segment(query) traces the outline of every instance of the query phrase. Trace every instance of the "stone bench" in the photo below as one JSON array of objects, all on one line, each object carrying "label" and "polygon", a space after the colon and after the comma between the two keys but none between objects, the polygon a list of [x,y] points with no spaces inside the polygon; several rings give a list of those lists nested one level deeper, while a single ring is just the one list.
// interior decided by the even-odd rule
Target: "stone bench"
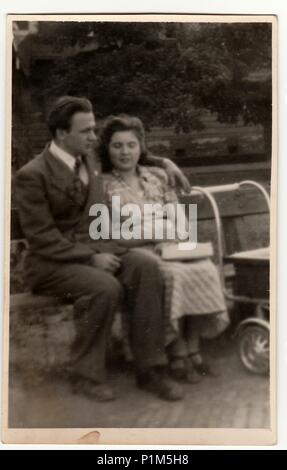
[{"label": "stone bench", "polygon": [[[10,365],[27,372],[27,368],[31,371],[48,372],[59,369],[62,369],[69,364],[70,358],[70,349],[75,337],[75,329],[73,319],[73,304],[53,297],[39,296],[28,292],[10,295]],[[111,342],[118,344],[124,336],[122,332],[122,326],[120,312],[115,317],[112,329],[112,337]],[[123,350],[128,360],[130,354],[125,341]]]}]

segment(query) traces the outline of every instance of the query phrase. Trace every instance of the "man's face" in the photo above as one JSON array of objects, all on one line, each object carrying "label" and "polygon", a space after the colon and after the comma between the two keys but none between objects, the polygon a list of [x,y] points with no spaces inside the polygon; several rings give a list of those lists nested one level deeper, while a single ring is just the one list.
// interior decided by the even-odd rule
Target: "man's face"
[{"label": "man's face", "polygon": [[85,155],[91,152],[95,145],[96,139],[95,131],[96,125],[94,114],[91,112],[78,112],[73,115],[70,128],[68,131],[61,131],[61,142],[64,148],[71,154],[75,156],[81,155]]}]

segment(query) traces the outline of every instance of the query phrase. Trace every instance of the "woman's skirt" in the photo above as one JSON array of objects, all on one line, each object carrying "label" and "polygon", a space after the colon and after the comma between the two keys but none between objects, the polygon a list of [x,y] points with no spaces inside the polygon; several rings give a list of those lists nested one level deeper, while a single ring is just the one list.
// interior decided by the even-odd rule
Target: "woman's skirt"
[{"label": "woman's skirt", "polygon": [[134,248],[136,250],[144,251],[157,259],[162,272],[165,283],[165,309],[164,309],[166,345],[170,344],[173,340],[177,338],[179,333],[179,329],[178,325],[181,318],[188,316],[196,316],[201,319],[200,324],[200,337],[210,339],[219,335],[226,329],[230,322],[223,293],[218,269],[210,258],[185,262],[171,261],[163,261],[154,251],[153,245],[148,247]]},{"label": "woman's skirt", "polygon": [[[178,320],[186,316],[196,316],[201,318],[201,327],[200,336],[204,338],[213,338],[217,336],[225,330],[229,324],[229,320],[219,275],[217,268],[213,262],[209,259],[203,259],[190,262],[170,262],[159,260],[160,265],[165,281],[165,303],[166,319],[168,336],[172,336],[172,329],[177,330]],[[173,328],[167,327],[169,322]]]}]

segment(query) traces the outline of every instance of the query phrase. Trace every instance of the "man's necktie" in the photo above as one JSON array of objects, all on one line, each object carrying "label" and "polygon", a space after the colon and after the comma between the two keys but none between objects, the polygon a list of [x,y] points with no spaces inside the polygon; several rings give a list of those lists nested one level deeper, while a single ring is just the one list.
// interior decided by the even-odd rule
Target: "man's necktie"
[{"label": "man's necktie", "polygon": [[86,160],[84,156],[79,156],[75,158],[74,167],[74,174],[86,185],[88,185],[89,181],[89,177],[86,164]]},{"label": "man's necktie", "polygon": [[82,158],[83,157],[79,156],[75,158],[74,169],[74,174],[73,189],[74,195],[76,195],[77,199],[83,203],[85,200],[86,193],[86,189],[85,186],[80,177],[80,170],[83,163]]},{"label": "man's necktie", "polygon": [[81,156],[77,156],[75,159],[74,168],[74,172],[77,178],[78,177],[79,179],[80,170],[82,163],[82,158]]}]

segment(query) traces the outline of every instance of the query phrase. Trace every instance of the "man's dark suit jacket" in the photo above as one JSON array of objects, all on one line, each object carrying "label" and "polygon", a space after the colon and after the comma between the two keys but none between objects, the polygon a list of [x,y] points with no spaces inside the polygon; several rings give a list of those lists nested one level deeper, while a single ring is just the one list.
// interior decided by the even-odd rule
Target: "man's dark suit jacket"
[{"label": "man's dark suit jacket", "polygon": [[88,195],[84,207],[78,195],[73,190],[74,174],[63,162],[52,155],[47,147],[42,154],[36,157],[17,172],[16,179],[16,197],[22,230],[29,243],[29,252],[26,259],[26,269],[27,279],[31,286],[34,287],[44,282],[46,277],[58,267],[59,263],[89,263],[93,254],[101,252],[110,252],[119,254],[126,250],[112,241],[93,241],[89,236],[89,226],[92,220],[88,215],[92,204],[104,202],[102,178],[98,173],[95,160],[91,157],[87,157],[86,162],[89,175]]}]

